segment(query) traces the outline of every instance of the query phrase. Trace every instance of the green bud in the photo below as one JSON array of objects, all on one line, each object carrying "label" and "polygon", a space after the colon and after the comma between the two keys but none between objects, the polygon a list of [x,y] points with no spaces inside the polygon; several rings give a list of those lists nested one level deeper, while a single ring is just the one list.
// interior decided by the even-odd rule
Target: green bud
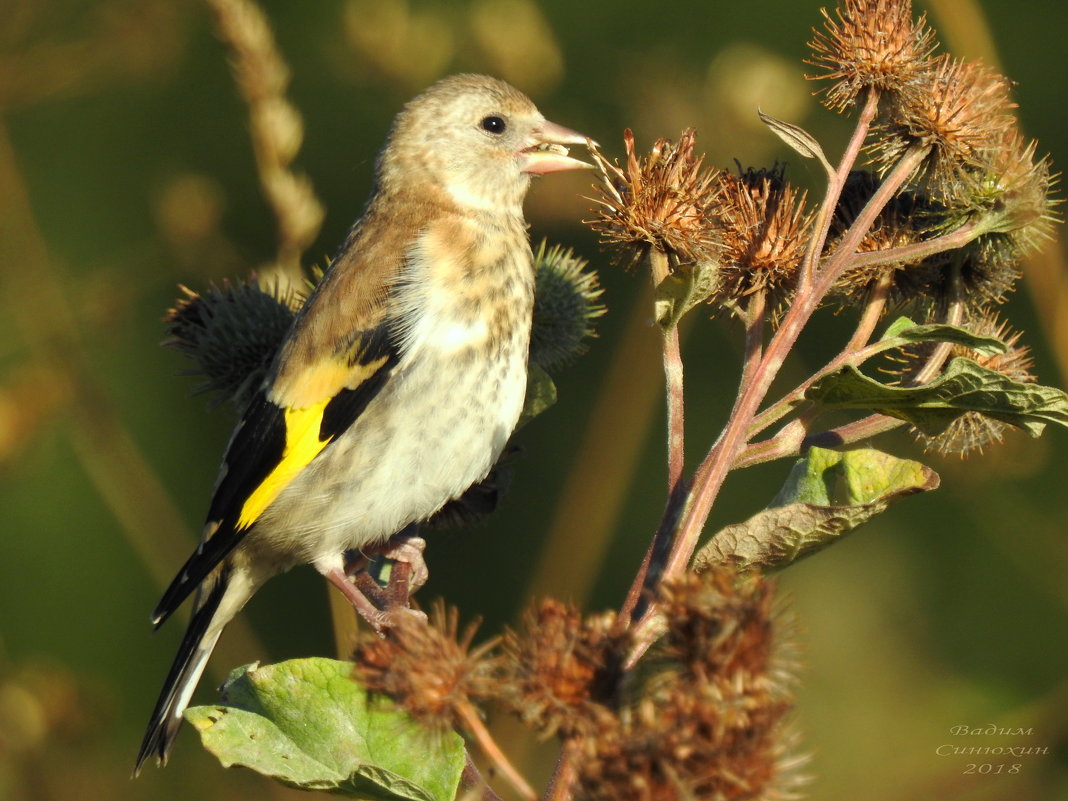
[{"label": "green bud", "polygon": [[535,255],[536,290],[530,348],[530,364],[549,370],[560,367],[572,361],[585,351],[587,338],[595,335],[592,322],[605,313],[605,307],[598,302],[603,292],[598,283],[596,273],[585,270],[587,262],[574,254],[572,250],[557,246],[549,247],[543,239]]}]

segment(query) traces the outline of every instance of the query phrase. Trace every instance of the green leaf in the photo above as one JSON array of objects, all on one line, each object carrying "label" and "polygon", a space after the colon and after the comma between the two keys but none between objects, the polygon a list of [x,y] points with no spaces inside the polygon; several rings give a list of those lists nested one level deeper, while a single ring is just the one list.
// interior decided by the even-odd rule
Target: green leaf
[{"label": "green leaf", "polygon": [[222,688],[223,704],[188,708],[184,716],[200,733],[203,745],[227,767],[240,764],[298,789],[323,791],[370,801],[453,801],[466,758],[462,738],[453,732],[434,733],[381,699],[369,700],[363,688],[352,679],[352,663],[321,658],[293,660],[265,667],[251,665],[234,671]]},{"label": "green leaf", "polygon": [[1068,426],[1068,395],[1059,389],[1014,381],[1001,373],[984,367],[969,359],[958,357],[951,360],[945,372],[932,382],[914,387],[889,386],[867,377],[854,367],[847,366],[819,380],[805,392],[806,399],[817,401],[830,408],[870,410],[904,420],[929,436],[937,436],[955,419],[965,412],[973,411],[1023,429],[1033,436],[1039,436],[1048,422]]},{"label": "green leaf", "polygon": [[718,266],[714,261],[700,264],[679,265],[668,274],[655,288],[654,305],[656,320],[665,331],[676,325],[685,313],[698,304],[708,299],[715,290],[718,282]]},{"label": "green leaf", "polygon": [[935,472],[921,463],[900,459],[874,449],[860,449],[843,452],[812,448],[794,466],[783,487],[770,506],[743,523],[728,526],[716,533],[695,557],[694,566],[698,571],[715,565],[730,564],[742,570],[778,570],[829,545],[885,510],[893,502],[912,494],[937,488],[940,480]]},{"label": "green leaf", "polygon": [[914,327],[917,325],[914,321],[907,317],[903,316],[899,316],[888,326],[881,339],[887,340],[896,338],[901,331]]},{"label": "green leaf", "polygon": [[960,327],[946,324],[932,324],[918,325],[906,317],[900,317],[888,327],[881,341],[886,342],[894,342],[894,346],[927,341],[947,342],[969,348],[982,355],[997,355],[1007,353],[1008,347],[1004,342],[996,337],[981,335]]},{"label": "green leaf", "polygon": [[528,377],[524,405],[516,429],[521,427],[556,403],[557,399],[557,389],[553,380],[545,370],[537,365],[531,364],[528,368]]}]

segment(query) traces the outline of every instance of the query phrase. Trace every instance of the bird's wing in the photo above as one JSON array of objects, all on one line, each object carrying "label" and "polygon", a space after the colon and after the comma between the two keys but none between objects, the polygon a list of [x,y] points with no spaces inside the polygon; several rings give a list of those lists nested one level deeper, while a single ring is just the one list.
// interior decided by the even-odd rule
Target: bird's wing
[{"label": "bird's wing", "polygon": [[387,234],[374,236],[374,226],[355,229],[319,286],[302,309],[275,363],[272,379],[250,404],[229,443],[211,503],[202,542],[177,575],[153,612],[153,621],[158,627],[243,539],[272,502],[310,462],[355,421],[388,380],[399,354],[395,333],[386,314],[386,299],[406,249],[404,240]]}]

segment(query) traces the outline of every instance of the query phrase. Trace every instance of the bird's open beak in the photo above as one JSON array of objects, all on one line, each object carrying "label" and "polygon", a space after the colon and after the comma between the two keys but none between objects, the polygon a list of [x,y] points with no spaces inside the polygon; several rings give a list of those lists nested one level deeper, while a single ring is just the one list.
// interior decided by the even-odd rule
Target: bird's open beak
[{"label": "bird's open beak", "polygon": [[520,152],[520,172],[537,175],[568,170],[593,168],[592,165],[569,156],[567,145],[586,145],[589,140],[586,136],[557,124],[546,121],[531,135],[531,144]]}]

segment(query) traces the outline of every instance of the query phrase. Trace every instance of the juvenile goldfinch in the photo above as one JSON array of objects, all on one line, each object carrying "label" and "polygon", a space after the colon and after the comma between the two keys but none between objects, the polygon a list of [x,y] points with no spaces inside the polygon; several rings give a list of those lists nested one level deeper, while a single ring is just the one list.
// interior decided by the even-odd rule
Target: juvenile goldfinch
[{"label": "juvenile goldfinch", "polygon": [[164,765],[190,699],[223,628],[267,579],[298,564],[311,563],[367,615],[375,611],[344,573],[344,552],[379,545],[410,524],[423,520],[487,475],[514,429],[524,401],[534,285],[533,261],[521,205],[532,175],[590,166],[567,155],[566,145],[586,143],[586,137],[546,120],[526,96],[506,83],[485,76],[459,75],[442,80],[408,103],[397,117],[377,162],[375,187],[363,213],[293,323],[265,381],[233,433],[218,476],[201,542],[168,588],[151,616],[157,628],[192,593],[194,612],[150,719],[137,760],[135,774],[152,754]]}]

